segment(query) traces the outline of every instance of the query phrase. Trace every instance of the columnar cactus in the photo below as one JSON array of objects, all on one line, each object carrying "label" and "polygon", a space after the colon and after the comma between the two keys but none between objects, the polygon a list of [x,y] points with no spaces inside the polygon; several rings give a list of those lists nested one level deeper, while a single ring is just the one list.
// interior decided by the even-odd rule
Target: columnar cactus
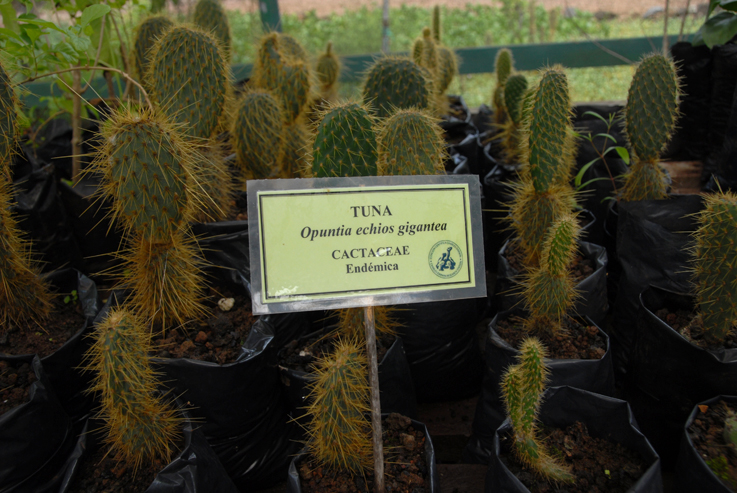
[{"label": "columnar cactus", "polygon": [[433,38],[437,43],[441,43],[441,30],[440,9],[440,5],[435,5],[433,9],[432,18],[432,34]]},{"label": "columnar cactus", "polygon": [[0,174],[10,180],[11,155],[16,142],[17,130],[17,120],[16,109],[17,99],[12,82],[1,62],[0,65]]},{"label": "columnar cactus", "polygon": [[458,62],[454,51],[444,46],[438,46],[438,70],[437,85],[438,92],[442,94],[446,92],[450,85],[458,70]]},{"label": "columnar cactus", "polygon": [[522,101],[528,86],[527,80],[525,76],[521,74],[514,74],[508,78],[504,88],[504,103],[509,115],[509,121],[503,125],[502,136],[503,134],[503,150],[505,161],[508,163],[515,164],[519,162],[521,150],[520,148],[521,132],[523,125],[523,112]]},{"label": "columnar cactus", "polygon": [[150,51],[157,41],[163,34],[167,30],[175,25],[168,17],[161,15],[153,15],[144,19],[138,26],[134,34],[133,47],[133,55],[134,65],[137,75],[147,92],[150,89],[146,75],[148,71]]},{"label": "columnar cactus", "polygon": [[374,131],[375,119],[366,108],[356,102],[349,102],[331,105],[321,114],[321,118],[316,128],[312,150],[312,158],[311,173],[316,177],[373,176],[377,175],[377,152],[376,135]]},{"label": "columnar cactus", "polygon": [[337,342],[334,353],[316,362],[316,378],[312,384],[310,396],[312,401],[307,410],[311,418],[307,428],[308,438],[307,447],[314,459],[320,464],[333,470],[342,469],[357,474],[364,474],[364,470],[371,468],[373,464],[369,399],[370,391],[367,380],[367,363],[363,348],[356,340],[347,339]]},{"label": "columnar cactus", "polygon": [[627,104],[625,110],[625,128],[628,141],[634,155],[631,168],[626,175],[620,198],[626,201],[661,199],[666,197],[667,183],[665,172],[658,163],[659,156],[672,136],[678,117],[678,100],[680,93],[680,84],[673,61],[659,53],[644,56],[638,66],[629,89]]},{"label": "columnar cactus", "polygon": [[424,112],[413,109],[408,109],[397,111],[379,125],[378,143],[379,175],[422,175],[445,174],[444,165],[446,156],[445,145],[442,133],[437,120]]},{"label": "columnar cactus", "polygon": [[316,73],[320,86],[320,91],[323,98],[328,101],[335,98],[340,69],[340,63],[338,57],[332,52],[332,43],[328,43],[325,53],[319,57],[316,66]]},{"label": "columnar cactus", "polygon": [[523,296],[529,315],[526,325],[531,332],[543,332],[558,334],[562,331],[562,322],[568,311],[572,308],[577,297],[574,279],[568,270],[577,252],[577,241],[580,235],[580,228],[574,215],[567,214],[554,223],[547,233],[544,241],[540,266],[529,271],[523,283]]},{"label": "columnar cactus", "polygon": [[502,379],[502,392],[514,435],[513,450],[518,459],[542,477],[555,482],[569,482],[575,480],[569,468],[552,457],[539,437],[538,427],[536,422],[549,372],[545,363],[546,349],[537,339],[531,338],[524,341],[520,350],[519,363],[508,368]]},{"label": "columnar cactus", "polygon": [[94,342],[86,355],[88,366],[95,374],[91,391],[99,393],[101,404],[98,416],[104,421],[105,439],[116,459],[132,466],[135,472],[144,462],[155,461],[168,462],[171,458],[182,420],[170,404],[156,394],[158,382],[149,362],[151,349],[150,337],[143,323],[132,313],[124,309],[113,309],[97,326],[94,336]]},{"label": "columnar cactus", "polygon": [[427,69],[430,73],[433,79],[436,79],[439,65],[437,47],[430,28],[425,27],[422,32],[422,36],[417,40],[420,44],[419,55],[419,62],[415,61],[421,66]]},{"label": "columnar cactus", "polygon": [[[338,310],[338,317],[337,332],[341,337],[348,338],[354,338],[357,340],[361,340],[365,339],[365,310],[363,307]],[[374,308],[374,322],[376,335],[395,335],[398,324],[393,317],[396,309],[384,306],[378,306]]]},{"label": "columnar cactus", "polygon": [[507,79],[512,74],[513,68],[513,59],[511,51],[506,48],[502,48],[497,53],[495,63],[496,87],[493,94],[492,101],[494,109],[494,119],[495,123],[500,124],[506,121],[507,116],[504,105],[503,89]]},{"label": "columnar cactus", "polygon": [[236,155],[236,161],[246,179],[263,179],[276,175],[285,151],[285,138],[284,131],[285,117],[279,100],[269,91],[265,89],[253,89],[246,92],[239,101],[231,129],[231,134]]},{"label": "columnar cactus", "polygon": [[194,10],[193,20],[194,24],[206,32],[211,32],[219,42],[223,50],[226,61],[230,62],[231,54],[231,41],[230,28],[228,18],[219,0],[198,0]]},{"label": "columnar cactus", "polygon": [[370,105],[378,118],[386,118],[396,109],[416,108],[421,109],[428,109],[433,101],[434,87],[433,82],[418,65],[408,58],[402,57],[385,57],[377,60],[368,71],[363,91],[363,100],[365,104]]},{"label": "columnar cactus", "polygon": [[733,327],[737,326],[737,195],[732,192],[720,192],[715,194],[705,196],[704,209],[698,214],[699,226],[694,235],[695,243],[693,251],[693,272],[695,276],[697,301],[703,326],[705,340],[712,345],[722,343]]}]

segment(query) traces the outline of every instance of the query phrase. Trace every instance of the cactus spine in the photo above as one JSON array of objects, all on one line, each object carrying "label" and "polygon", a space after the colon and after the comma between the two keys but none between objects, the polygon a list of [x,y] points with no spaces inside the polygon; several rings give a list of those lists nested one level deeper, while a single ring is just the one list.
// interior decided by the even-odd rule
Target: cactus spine
[{"label": "cactus spine", "polygon": [[504,158],[507,163],[513,164],[519,162],[520,158],[520,147],[521,131],[523,124],[523,98],[528,86],[527,80],[525,76],[521,74],[516,74],[509,77],[504,87],[504,103],[509,115],[509,121],[503,125],[502,129]]},{"label": "cactus spine", "polygon": [[161,15],[154,15],[148,17],[141,22],[136,30],[133,45],[133,54],[134,64],[138,77],[146,90],[151,91],[146,76],[148,71],[150,51],[162,34],[175,25],[168,17]]},{"label": "cactus spine", "polygon": [[359,475],[365,470],[373,467],[372,451],[369,397],[370,391],[367,380],[367,361],[361,345],[355,340],[340,340],[336,345],[334,353],[318,361],[315,370],[316,378],[311,387],[312,402],[307,409],[311,417],[307,432],[308,438],[307,447],[317,462],[333,470],[343,469]]},{"label": "cactus spine", "polygon": [[708,344],[721,344],[733,327],[737,326],[737,194],[730,192],[721,192],[706,196],[703,210],[698,214],[699,226],[694,235],[694,242],[692,267],[696,282],[696,296],[704,331],[704,338]]},{"label": "cactus spine", "polygon": [[195,9],[193,17],[194,24],[206,32],[210,32],[219,41],[224,53],[225,60],[229,63],[231,56],[231,41],[230,28],[227,16],[222,6],[218,0],[198,0]]},{"label": "cactus spine", "polygon": [[396,109],[405,109],[409,108],[426,109],[430,108],[434,95],[433,81],[422,68],[408,58],[400,57],[385,57],[377,60],[368,71],[363,90],[363,100],[365,104],[371,105],[377,117],[386,118]]},{"label": "cactus spine", "polygon": [[332,52],[332,43],[328,43],[325,53],[319,57],[316,66],[316,73],[320,86],[321,95],[324,100],[331,101],[336,97],[337,91],[337,85],[340,69],[340,63],[338,57]]},{"label": "cactus spine", "polygon": [[422,175],[445,174],[444,165],[446,156],[445,145],[441,130],[436,119],[424,112],[412,109],[397,111],[380,124],[378,136],[379,175]]},{"label": "cactus spine", "polygon": [[375,119],[366,108],[356,102],[349,102],[330,105],[322,114],[316,128],[312,150],[312,161],[311,172],[315,177],[372,176],[377,175],[377,164],[376,135],[374,131]]},{"label": "cactus spine", "polygon": [[658,163],[659,156],[672,136],[678,116],[678,100],[680,93],[680,84],[673,61],[658,53],[644,56],[636,70],[628,94],[627,104],[625,110],[625,127],[627,138],[634,155],[632,165],[625,177],[620,199],[627,201],[661,199],[666,197],[667,183],[665,172]]},{"label": "cactus spine", "polygon": [[558,463],[549,453],[543,442],[539,439],[536,421],[549,372],[545,363],[546,349],[537,339],[531,338],[524,341],[520,350],[519,363],[508,368],[502,379],[502,393],[510,420],[514,435],[513,450],[519,460],[543,478],[558,482],[570,482],[575,479],[567,466]]},{"label": "cactus spine", "polygon": [[438,46],[438,71],[437,84],[439,93],[444,94],[449,87],[458,70],[458,63],[457,58],[453,50],[444,46]]},{"label": "cactus spine", "polygon": [[181,419],[171,405],[156,395],[158,381],[149,364],[149,354],[151,347],[145,327],[133,314],[124,309],[113,309],[98,325],[94,334],[94,342],[87,354],[88,368],[96,372],[91,390],[100,394],[101,406],[98,416],[105,421],[106,440],[116,459],[132,466],[135,472],[145,461],[170,461],[174,443],[178,437]]},{"label": "cactus spine", "polygon": [[495,62],[496,87],[493,93],[492,101],[494,109],[494,122],[498,124],[505,123],[507,116],[504,105],[503,89],[507,79],[511,74],[513,70],[513,59],[511,51],[506,48],[502,48],[497,53]]},{"label": "cactus spine", "polygon": [[[337,332],[341,337],[359,340],[365,339],[365,309],[361,307],[338,310],[338,317]],[[381,335],[396,335],[395,330],[398,324],[393,317],[396,309],[384,306],[378,306],[374,308],[375,324],[375,330],[378,338]]]},{"label": "cactus spine", "polygon": [[16,109],[17,99],[12,82],[5,70],[4,66],[0,62],[0,174],[10,180],[11,178],[11,156],[16,142],[17,134],[17,120]]},{"label": "cactus spine", "polygon": [[246,92],[240,100],[236,112],[231,129],[234,149],[236,153],[236,161],[246,179],[263,179],[275,175],[282,160],[285,150],[284,124],[285,120],[281,104],[270,91],[263,89],[253,89]]}]

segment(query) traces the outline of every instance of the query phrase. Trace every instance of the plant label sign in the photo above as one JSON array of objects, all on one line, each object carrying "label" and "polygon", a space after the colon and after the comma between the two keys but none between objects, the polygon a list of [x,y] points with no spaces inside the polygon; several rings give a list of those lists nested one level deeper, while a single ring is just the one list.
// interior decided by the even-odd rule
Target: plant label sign
[{"label": "plant label sign", "polygon": [[252,299],[253,313],[257,314],[436,301],[464,298],[486,297],[486,291],[479,181],[477,175],[453,176],[406,176],[329,178],[249,181],[247,185]]}]

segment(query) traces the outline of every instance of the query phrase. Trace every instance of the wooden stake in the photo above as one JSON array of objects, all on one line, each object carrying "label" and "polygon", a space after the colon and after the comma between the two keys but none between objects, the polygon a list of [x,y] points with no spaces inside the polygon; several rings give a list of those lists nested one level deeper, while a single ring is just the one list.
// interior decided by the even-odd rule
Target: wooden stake
[{"label": "wooden stake", "polygon": [[364,308],[365,328],[367,353],[369,364],[369,381],[371,389],[371,410],[373,437],[374,475],[374,493],[384,493],[384,473],[383,450],[380,400],[378,374],[378,366],[376,344],[375,325],[374,306],[369,306]]},{"label": "wooden stake", "polygon": [[72,181],[75,185],[78,180],[80,171],[82,134],[81,99],[81,75],[79,70],[73,71],[73,95],[72,93],[73,103],[72,126],[73,131],[71,144],[72,146]]}]

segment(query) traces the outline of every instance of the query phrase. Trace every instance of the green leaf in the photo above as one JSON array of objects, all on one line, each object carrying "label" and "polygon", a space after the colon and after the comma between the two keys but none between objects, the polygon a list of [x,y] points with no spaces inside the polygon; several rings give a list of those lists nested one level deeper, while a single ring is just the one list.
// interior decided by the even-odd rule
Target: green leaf
[{"label": "green leaf", "polygon": [[16,18],[16,14],[15,10],[12,5],[3,3],[0,7],[0,17],[2,17],[4,28],[12,32],[19,33],[19,27],[18,22]]},{"label": "green leaf", "polygon": [[595,137],[604,137],[609,139],[615,143],[617,142],[615,138],[611,135],[606,133],[598,133],[600,134],[596,134]]},{"label": "green leaf", "polygon": [[628,165],[630,164],[630,156],[628,151],[625,147],[619,146],[614,147],[614,148],[619,155],[622,160]]},{"label": "green leaf", "polygon": [[110,12],[110,6],[103,4],[95,4],[85,8],[82,14],[79,25],[84,28],[86,26],[92,21],[96,19],[100,18]]},{"label": "green leaf", "polygon": [[604,117],[597,113],[593,111],[587,111],[583,113],[583,116],[588,115],[594,116],[595,117],[601,120],[606,123],[607,123],[607,121]]},{"label": "green leaf", "polygon": [[737,0],[711,0],[709,5],[708,14],[710,15],[718,5],[720,7],[724,10],[731,11],[737,11]]},{"label": "green leaf", "polygon": [[65,296],[63,301],[64,301],[65,304],[67,304],[71,301],[71,297],[68,295],[66,296]]},{"label": "green leaf", "polygon": [[23,40],[19,34],[7,28],[0,27],[0,35],[6,36],[6,37],[15,39],[19,41],[23,42]]},{"label": "green leaf", "polygon": [[589,184],[600,181],[611,181],[610,178],[606,177],[598,177],[590,180],[580,185],[579,189],[583,189],[589,185]]},{"label": "green leaf", "polygon": [[575,178],[574,183],[578,190],[581,186],[581,182],[586,171],[596,162],[601,158],[597,157],[583,166],[582,167],[578,173]]},{"label": "green leaf", "polygon": [[737,34],[737,15],[730,12],[722,12],[706,20],[702,28],[702,34],[704,42],[709,48],[713,48],[713,46],[725,44]]}]

